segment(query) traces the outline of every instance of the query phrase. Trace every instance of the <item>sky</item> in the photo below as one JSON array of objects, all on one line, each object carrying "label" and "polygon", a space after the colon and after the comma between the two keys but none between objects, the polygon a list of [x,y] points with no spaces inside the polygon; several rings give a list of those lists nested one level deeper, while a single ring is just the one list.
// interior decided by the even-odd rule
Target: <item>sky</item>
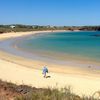
[{"label": "sky", "polygon": [[20,24],[37,25],[49,25],[66,26],[72,26],[96,25],[100,25],[100,0],[0,0],[0,24]]}]

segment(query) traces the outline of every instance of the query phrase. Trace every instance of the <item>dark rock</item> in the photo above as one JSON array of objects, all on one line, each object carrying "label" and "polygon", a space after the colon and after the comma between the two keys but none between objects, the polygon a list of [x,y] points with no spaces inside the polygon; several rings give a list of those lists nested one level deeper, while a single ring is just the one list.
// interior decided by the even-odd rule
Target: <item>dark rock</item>
[{"label": "dark rock", "polygon": [[91,36],[100,37],[100,34],[93,34],[95,35],[91,35]]}]

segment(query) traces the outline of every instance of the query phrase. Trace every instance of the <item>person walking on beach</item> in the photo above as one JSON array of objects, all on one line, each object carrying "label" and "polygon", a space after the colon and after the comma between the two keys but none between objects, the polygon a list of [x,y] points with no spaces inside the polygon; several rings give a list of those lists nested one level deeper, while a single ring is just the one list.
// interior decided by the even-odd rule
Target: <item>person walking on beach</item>
[{"label": "person walking on beach", "polygon": [[44,78],[46,78],[46,74],[48,73],[48,69],[49,68],[45,67],[44,66],[42,74],[44,75]]}]

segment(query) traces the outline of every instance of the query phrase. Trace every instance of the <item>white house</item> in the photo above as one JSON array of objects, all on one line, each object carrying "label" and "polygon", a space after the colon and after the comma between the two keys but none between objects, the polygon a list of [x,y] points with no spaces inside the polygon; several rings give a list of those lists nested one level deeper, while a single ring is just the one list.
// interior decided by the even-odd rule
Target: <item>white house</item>
[{"label": "white house", "polygon": [[10,26],[12,29],[16,27],[13,25]]}]

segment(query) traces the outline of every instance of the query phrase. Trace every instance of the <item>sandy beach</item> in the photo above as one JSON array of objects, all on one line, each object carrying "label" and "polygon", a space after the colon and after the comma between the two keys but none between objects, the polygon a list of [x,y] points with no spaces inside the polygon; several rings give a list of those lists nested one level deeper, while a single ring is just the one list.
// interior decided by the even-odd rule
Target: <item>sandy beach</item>
[{"label": "sandy beach", "polygon": [[[10,81],[17,84],[23,84],[30,85],[34,87],[59,87],[59,88],[67,86],[71,86],[73,92],[80,95],[86,94],[84,95],[92,95],[94,92],[99,91],[100,91],[100,70],[95,70],[91,68],[83,68],[68,66],[63,66],[47,62],[40,61],[27,59],[23,57],[18,56],[10,54],[1,50],[0,51],[0,79],[4,80],[5,81]],[[46,33],[51,31],[35,31],[33,32],[20,32],[12,33],[0,34],[0,41],[12,38],[24,36],[41,33]],[[51,77],[46,79],[44,79],[42,73],[42,67],[45,65],[47,65],[49,69],[48,77],[49,76]]]}]

